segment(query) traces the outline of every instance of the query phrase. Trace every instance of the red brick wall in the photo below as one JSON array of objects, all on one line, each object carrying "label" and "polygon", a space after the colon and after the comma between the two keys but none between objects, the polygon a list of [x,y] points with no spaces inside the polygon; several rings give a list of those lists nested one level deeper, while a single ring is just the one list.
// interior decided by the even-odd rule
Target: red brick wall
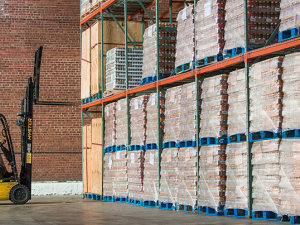
[{"label": "red brick wall", "polygon": [[[41,73],[40,101],[60,101],[75,102],[76,106],[34,106],[33,157],[33,181],[56,181],[81,180],[81,125],[80,102],[80,33],[79,18],[80,4],[79,0],[11,0],[0,2],[0,17],[1,21],[0,42],[0,74],[1,78],[0,87],[0,113],[4,114],[8,120],[16,153],[20,151],[20,132],[19,127],[15,125],[17,112],[20,112],[20,102],[25,93],[25,87],[28,77],[33,75],[34,52],[40,45],[44,45]],[[19,163],[20,153],[16,155]]]}]

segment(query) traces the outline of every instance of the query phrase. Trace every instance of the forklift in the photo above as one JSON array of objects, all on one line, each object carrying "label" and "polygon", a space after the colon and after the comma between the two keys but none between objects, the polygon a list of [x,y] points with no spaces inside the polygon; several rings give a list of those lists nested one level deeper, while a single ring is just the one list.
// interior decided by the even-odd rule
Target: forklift
[{"label": "forklift", "polygon": [[11,168],[11,172],[8,172],[4,164],[2,157],[0,159],[0,200],[10,200],[15,204],[24,204],[31,199],[31,190],[32,168],[32,143],[33,121],[33,104],[38,104],[39,94],[39,81],[41,60],[43,47],[41,45],[35,53],[34,76],[28,78],[28,83],[26,86],[26,92],[24,97],[21,102],[21,111],[17,115],[17,125],[20,126],[21,132],[21,168],[20,177],[18,177],[17,167],[16,163],[14,150],[9,128],[7,121],[4,115],[0,114],[0,120],[2,125],[2,129],[0,135],[0,147],[3,153]]}]

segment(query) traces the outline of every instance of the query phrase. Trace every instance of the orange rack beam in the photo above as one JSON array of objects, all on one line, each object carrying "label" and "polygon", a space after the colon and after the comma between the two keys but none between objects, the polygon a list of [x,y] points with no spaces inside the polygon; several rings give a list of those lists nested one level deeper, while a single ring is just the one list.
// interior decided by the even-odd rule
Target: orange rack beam
[{"label": "orange rack beam", "polygon": [[228,59],[199,68],[195,69],[194,71],[190,71],[183,73],[167,78],[154,82],[124,91],[115,95],[104,98],[81,106],[82,111],[86,110],[90,107],[105,104],[112,101],[128,96],[132,94],[156,88],[179,81],[206,73],[214,71],[241,63],[247,60],[274,53],[298,46],[300,46],[300,37],[292,39],[272,45],[245,53]]}]

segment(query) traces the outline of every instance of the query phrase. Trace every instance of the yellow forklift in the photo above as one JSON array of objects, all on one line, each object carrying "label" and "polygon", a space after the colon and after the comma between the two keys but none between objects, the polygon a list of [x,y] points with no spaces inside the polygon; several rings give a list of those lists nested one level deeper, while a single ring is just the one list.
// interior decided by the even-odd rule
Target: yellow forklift
[{"label": "yellow forklift", "polygon": [[20,178],[18,175],[15,155],[8,124],[4,115],[0,114],[0,119],[2,126],[2,130],[0,124],[0,147],[2,152],[9,164],[8,164],[11,168],[11,172],[8,172],[0,154],[0,200],[10,200],[15,204],[24,204],[31,199],[31,190],[32,168],[32,141],[33,119],[33,104],[38,104],[39,94],[39,79],[41,60],[43,46],[41,46],[35,53],[34,77],[28,77],[28,83],[26,86],[26,91],[25,96],[22,100],[21,105],[21,112],[18,113],[17,124],[21,129],[21,167]]}]

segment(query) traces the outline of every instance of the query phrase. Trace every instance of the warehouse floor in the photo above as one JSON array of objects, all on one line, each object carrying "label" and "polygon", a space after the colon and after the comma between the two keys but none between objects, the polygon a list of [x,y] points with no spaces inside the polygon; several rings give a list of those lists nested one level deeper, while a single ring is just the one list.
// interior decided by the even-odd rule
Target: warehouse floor
[{"label": "warehouse floor", "polygon": [[83,200],[81,196],[51,196],[41,197],[33,196],[32,200],[25,205],[13,205],[7,201],[0,202],[0,224],[21,224],[23,225],[44,224],[108,224],[113,225],[118,224],[140,224],[144,225],[151,224],[160,224],[164,225],[173,224],[180,224],[184,225],[195,224],[216,225],[215,224],[229,225],[256,224],[254,225],[280,224],[277,222],[272,222],[256,220],[213,216],[209,216],[179,212],[133,206],[128,204],[118,203],[108,203],[97,201],[87,200]]}]

